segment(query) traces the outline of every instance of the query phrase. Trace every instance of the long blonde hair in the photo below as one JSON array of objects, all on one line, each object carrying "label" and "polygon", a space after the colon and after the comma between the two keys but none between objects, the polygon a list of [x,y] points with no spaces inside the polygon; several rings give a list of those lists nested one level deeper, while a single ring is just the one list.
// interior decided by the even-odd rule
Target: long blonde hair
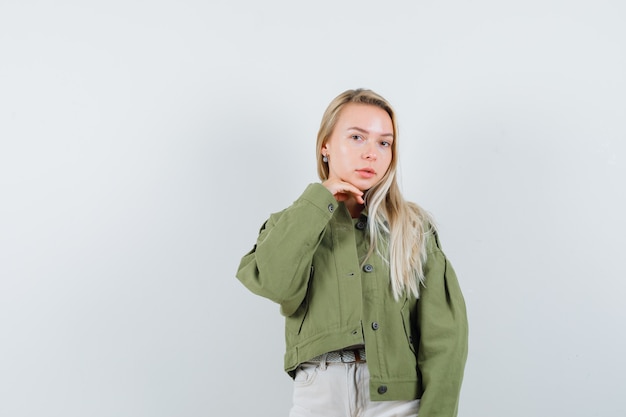
[{"label": "long blonde hair", "polygon": [[365,192],[366,206],[369,218],[368,227],[370,243],[368,252],[363,263],[375,252],[389,264],[391,287],[396,301],[405,293],[412,293],[415,297],[419,297],[419,283],[423,283],[424,279],[423,267],[426,259],[426,235],[433,232],[434,228],[432,219],[421,207],[404,199],[397,184],[396,175],[398,163],[398,129],[394,110],[384,98],[371,90],[357,89],[344,91],[330,103],[322,118],[316,144],[318,175],[323,182],[329,177],[329,166],[322,158],[322,149],[332,133],[343,107],[349,103],[356,103],[376,106],[386,111],[390,116],[393,127],[392,158],[389,168],[379,183]]}]

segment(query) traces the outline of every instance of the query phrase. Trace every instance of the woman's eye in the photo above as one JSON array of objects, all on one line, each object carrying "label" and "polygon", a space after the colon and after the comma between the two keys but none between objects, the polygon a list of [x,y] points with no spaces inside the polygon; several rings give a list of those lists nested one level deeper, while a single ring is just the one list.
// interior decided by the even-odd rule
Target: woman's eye
[{"label": "woman's eye", "polygon": [[381,144],[383,147],[387,147],[391,146],[391,143],[386,141],[382,141]]},{"label": "woman's eye", "polygon": [[363,138],[359,135],[352,135],[351,138],[355,140],[360,140]]}]

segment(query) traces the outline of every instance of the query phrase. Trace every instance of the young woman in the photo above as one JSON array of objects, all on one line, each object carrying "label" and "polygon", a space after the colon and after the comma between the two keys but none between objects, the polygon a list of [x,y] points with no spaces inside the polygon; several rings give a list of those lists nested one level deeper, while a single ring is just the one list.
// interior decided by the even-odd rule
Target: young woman
[{"label": "young woman", "polygon": [[443,253],[431,219],[420,207],[403,199],[396,181],[398,136],[394,111],[386,100],[372,91],[359,89],[344,92],[332,101],[323,116],[317,139],[318,173],[322,182],[310,184],[291,206],[271,216],[263,226],[253,249],[242,258],[236,277],[251,291],[279,303],[286,320],[285,370],[294,378],[294,402],[290,417],[378,416],[417,416],[432,417],[456,417],[467,351],[467,321],[464,301],[454,270]]}]

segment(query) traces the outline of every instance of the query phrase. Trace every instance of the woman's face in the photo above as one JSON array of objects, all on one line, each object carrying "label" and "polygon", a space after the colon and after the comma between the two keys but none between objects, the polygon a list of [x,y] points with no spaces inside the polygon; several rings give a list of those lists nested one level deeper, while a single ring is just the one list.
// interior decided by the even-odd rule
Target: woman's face
[{"label": "woman's face", "polygon": [[327,156],[329,168],[329,179],[338,179],[350,183],[363,191],[370,189],[380,181],[386,173],[392,161],[393,125],[389,114],[380,107],[366,104],[349,103],[342,108],[335,126],[329,138],[322,148],[322,155]]}]

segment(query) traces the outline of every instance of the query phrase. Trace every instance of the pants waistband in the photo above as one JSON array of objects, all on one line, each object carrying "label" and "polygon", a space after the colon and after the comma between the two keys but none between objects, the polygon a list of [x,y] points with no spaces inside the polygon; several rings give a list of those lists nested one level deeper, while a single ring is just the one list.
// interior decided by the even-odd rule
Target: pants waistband
[{"label": "pants waistband", "polygon": [[350,349],[344,349],[336,351],[329,352],[315,357],[309,360],[309,362],[316,362],[339,363],[357,363],[366,362],[366,354],[365,349],[363,346],[362,348]]}]

